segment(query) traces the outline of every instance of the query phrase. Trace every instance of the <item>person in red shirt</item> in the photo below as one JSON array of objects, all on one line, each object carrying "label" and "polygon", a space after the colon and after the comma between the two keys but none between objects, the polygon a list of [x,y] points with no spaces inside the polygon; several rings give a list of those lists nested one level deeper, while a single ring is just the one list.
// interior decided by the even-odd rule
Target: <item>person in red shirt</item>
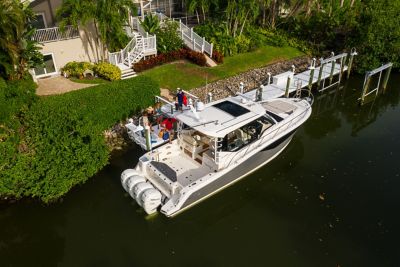
[{"label": "person in red shirt", "polygon": [[175,121],[176,123],[176,119],[172,118],[166,118],[168,119],[164,119],[161,125],[162,125],[169,131],[173,130],[174,126],[173,128]]}]

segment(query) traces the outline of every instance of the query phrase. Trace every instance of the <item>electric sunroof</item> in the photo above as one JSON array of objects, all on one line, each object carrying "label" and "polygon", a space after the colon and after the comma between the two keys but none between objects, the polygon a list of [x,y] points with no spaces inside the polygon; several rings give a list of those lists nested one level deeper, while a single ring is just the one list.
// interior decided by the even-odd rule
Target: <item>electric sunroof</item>
[{"label": "electric sunroof", "polygon": [[238,117],[247,113],[250,112],[249,110],[239,105],[229,101],[224,101],[213,105],[213,107],[217,108],[235,117]]}]

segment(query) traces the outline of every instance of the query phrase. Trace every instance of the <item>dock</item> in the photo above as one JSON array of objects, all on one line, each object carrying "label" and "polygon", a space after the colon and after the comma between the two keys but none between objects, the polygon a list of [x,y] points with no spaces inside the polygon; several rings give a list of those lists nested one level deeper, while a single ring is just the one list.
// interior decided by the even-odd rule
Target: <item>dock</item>
[{"label": "dock", "polygon": [[[311,89],[314,84],[318,84],[319,90],[320,92],[340,83],[342,77],[344,72],[349,71],[350,67],[344,64],[347,57],[348,53],[343,53],[336,56],[332,55],[330,58],[324,59],[320,59],[320,64],[316,67],[316,59],[314,58],[308,70],[297,74],[296,75],[294,65],[292,70],[273,76],[271,82],[271,76],[268,76],[267,83],[254,90],[242,94],[250,99],[259,100],[265,100],[283,97],[287,97],[294,92],[305,89],[311,91]],[[357,53],[350,53],[350,63],[353,57]],[[334,82],[336,76],[338,77]]]}]

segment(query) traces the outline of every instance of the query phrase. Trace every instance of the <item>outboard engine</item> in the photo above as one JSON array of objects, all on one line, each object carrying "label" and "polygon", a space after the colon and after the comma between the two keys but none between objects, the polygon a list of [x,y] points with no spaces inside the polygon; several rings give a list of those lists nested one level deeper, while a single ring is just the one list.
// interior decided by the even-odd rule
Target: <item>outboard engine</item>
[{"label": "outboard engine", "polygon": [[150,183],[143,182],[136,184],[133,188],[133,189],[130,193],[133,199],[134,198],[140,206],[142,206],[141,197],[142,193],[146,190],[151,188],[155,189],[154,188]]},{"label": "outboard engine", "polygon": [[122,172],[121,177],[121,183],[124,189],[128,192],[129,189],[127,185],[129,178],[133,177],[131,176],[139,175],[139,173],[134,169],[126,169],[126,170]]},{"label": "outboard engine", "polygon": [[127,190],[131,197],[135,199],[134,194],[134,189],[137,184],[141,183],[145,183],[146,181],[146,180],[143,176],[137,175],[135,175],[129,178],[127,182],[127,186],[128,190]]},{"label": "outboard engine", "polygon": [[121,175],[121,183],[123,187],[129,194],[133,199],[135,199],[139,206],[143,207],[147,214],[151,214],[157,211],[157,208],[161,205],[162,195],[160,191],[154,188],[152,184],[147,181],[145,177],[141,176],[139,172],[133,169],[126,169]]},{"label": "outboard engine", "polygon": [[146,190],[142,193],[141,198],[140,200],[142,205],[141,206],[143,207],[147,214],[151,214],[157,211],[158,206],[162,205],[161,204],[162,194],[157,190],[153,188],[151,188]]}]

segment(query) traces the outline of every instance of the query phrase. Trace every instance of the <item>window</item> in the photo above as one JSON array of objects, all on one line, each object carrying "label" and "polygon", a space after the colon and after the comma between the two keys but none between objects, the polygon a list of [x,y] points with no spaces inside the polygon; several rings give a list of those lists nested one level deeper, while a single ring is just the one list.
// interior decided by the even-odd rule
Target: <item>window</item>
[{"label": "window", "polygon": [[47,54],[43,56],[44,62],[44,67],[37,67],[34,69],[35,75],[38,77],[53,74],[57,73],[56,67],[54,61],[53,54]]},{"label": "window", "polygon": [[213,107],[217,108],[235,117],[238,117],[245,114],[249,112],[249,110],[239,105],[229,101],[224,101],[213,105]]},{"label": "window", "polygon": [[47,28],[47,24],[46,22],[44,13],[40,13],[36,14],[36,19],[33,21],[31,21],[32,26],[37,29],[43,29]]}]

